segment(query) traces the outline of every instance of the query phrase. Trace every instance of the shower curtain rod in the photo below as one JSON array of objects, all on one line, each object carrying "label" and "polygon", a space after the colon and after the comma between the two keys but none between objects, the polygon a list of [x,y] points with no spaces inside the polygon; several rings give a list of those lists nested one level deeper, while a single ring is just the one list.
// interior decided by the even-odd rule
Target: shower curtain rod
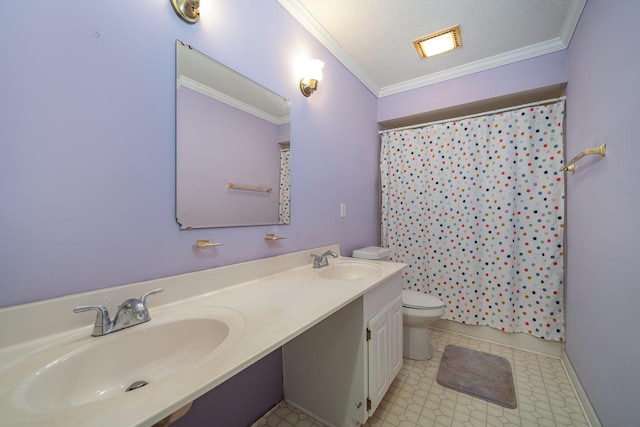
[{"label": "shower curtain rod", "polygon": [[449,122],[462,120],[487,115],[500,113],[519,109],[529,107],[546,104],[562,100],[566,100],[566,96],[563,96],[555,98],[549,99],[526,104],[499,109],[491,111],[478,113],[459,117],[418,124],[378,131],[379,135],[391,132],[411,129]]}]

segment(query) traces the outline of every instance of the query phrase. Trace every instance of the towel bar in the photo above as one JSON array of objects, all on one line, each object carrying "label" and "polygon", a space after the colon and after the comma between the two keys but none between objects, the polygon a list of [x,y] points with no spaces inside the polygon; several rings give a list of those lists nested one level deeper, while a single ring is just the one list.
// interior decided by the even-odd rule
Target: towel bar
[{"label": "towel bar", "polygon": [[575,172],[576,168],[575,169],[575,164],[578,160],[587,155],[595,155],[606,156],[606,144],[603,144],[598,147],[586,149],[581,152],[576,156],[568,162],[566,166],[560,169],[560,171],[568,171]]},{"label": "towel bar", "polygon": [[286,239],[286,237],[280,236],[278,236],[273,233],[269,233],[265,235],[265,240],[269,241],[273,241],[277,240]]},{"label": "towel bar", "polygon": [[230,189],[235,189],[244,190],[255,191],[270,192],[274,189],[272,187],[262,186],[249,185],[243,184],[233,183],[229,182],[227,186]]},{"label": "towel bar", "polygon": [[211,242],[207,239],[198,239],[195,245],[194,244],[194,248],[200,249],[212,247],[222,246],[223,244],[221,243]]}]

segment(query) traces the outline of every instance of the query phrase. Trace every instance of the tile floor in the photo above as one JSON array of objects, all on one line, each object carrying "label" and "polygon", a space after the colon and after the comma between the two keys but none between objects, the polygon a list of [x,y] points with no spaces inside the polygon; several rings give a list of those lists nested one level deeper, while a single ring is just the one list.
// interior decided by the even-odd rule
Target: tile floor
[{"label": "tile floor", "polygon": [[[365,427],[413,427],[450,426],[454,427],[517,426],[568,426],[589,427],[588,423],[560,360],[556,358],[514,349],[500,345],[440,330],[431,330],[431,341],[434,351],[433,359],[426,361],[416,361],[405,359],[403,367],[391,386],[384,399]],[[436,380],[439,365],[444,349],[450,343],[505,357],[511,362],[517,396],[517,409],[508,409],[440,386]],[[324,424],[282,402],[251,427],[323,427]]]}]

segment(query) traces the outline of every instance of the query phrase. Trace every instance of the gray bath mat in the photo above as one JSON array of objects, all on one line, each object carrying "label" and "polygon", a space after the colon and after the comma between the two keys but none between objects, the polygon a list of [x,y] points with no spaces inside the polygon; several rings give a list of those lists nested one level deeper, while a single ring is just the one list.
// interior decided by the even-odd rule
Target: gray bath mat
[{"label": "gray bath mat", "polygon": [[440,365],[436,382],[444,386],[494,403],[509,408],[516,408],[517,404],[511,366],[508,360],[502,357],[449,344],[445,349]]}]

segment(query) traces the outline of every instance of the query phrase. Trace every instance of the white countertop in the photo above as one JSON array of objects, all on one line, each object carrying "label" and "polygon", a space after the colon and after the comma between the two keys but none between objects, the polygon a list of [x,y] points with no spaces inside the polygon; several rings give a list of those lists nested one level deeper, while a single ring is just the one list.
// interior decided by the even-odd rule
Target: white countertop
[{"label": "white countertop", "polygon": [[[402,270],[404,264],[358,260],[379,265],[383,273],[379,276],[355,280],[334,280],[317,277],[318,270],[311,267],[310,253],[321,253],[329,249],[339,252],[339,247],[335,245],[276,257],[81,294],[0,310],[0,419],[3,425],[38,426],[66,426],[70,425],[99,426],[109,425],[150,426],[223,382]],[[245,328],[218,351],[216,358],[196,364],[176,374],[129,393],[57,411],[37,411],[18,407],[27,406],[16,397],[15,386],[41,361],[49,360],[55,354],[63,354],[93,342],[140,328],[175,317],[177,313],[189,314],[218,307],[241,314]],[[150,322],[103,337],[90,337],[95,313],[83,315],[72,313],[72,308],[78,305],[103,303],[112,311],[123,300],[162,286],[165,292],[150,297],[147,303],[152,318]],[[329,258],[330,263],[342,261]]]}]

